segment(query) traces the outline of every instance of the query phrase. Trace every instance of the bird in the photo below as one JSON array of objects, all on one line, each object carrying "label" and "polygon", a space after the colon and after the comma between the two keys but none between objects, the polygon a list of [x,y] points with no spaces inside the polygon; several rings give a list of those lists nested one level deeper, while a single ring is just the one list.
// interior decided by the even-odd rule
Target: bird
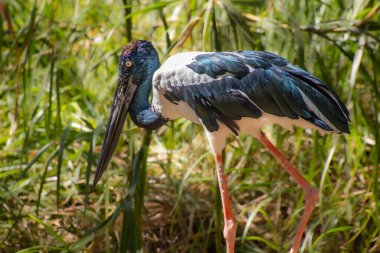
[{"label": "bird", "polygon": [[118,79],[105,135],[94,178],[94,187],[99,181],[107,166],[114,151],[128,113],[136,126],[146,129],[154,130],[177,118],[185,118],[202,126],[214,157],[223,210],[224,224],[223,234],[225,239],[227,253],[234,253],[237,227],[230,201],[227,184],[227,178],[223,168],[222,153],[226,145],[226,137],[247,133],[262,143],[303,190],[305,195],[305,207],[296,231],[290,252],[298,252],[302,238],[313,210],[319,197],[318,192],[284,156],[266,136],[263,131],[264,126],[277,124],[290,130],[294,126],[318,130],[322,134],[330,133],[349,134],[350,119],[348,110],[336,93],[325,83],[308,72],[290,63],[282,57],[270,52],[245,50],[226,52],[182,52],[169,57],[161,66],[157,52],[151,42],[143,40],[134,40],[125,45],[121,52],[118,65]]}]

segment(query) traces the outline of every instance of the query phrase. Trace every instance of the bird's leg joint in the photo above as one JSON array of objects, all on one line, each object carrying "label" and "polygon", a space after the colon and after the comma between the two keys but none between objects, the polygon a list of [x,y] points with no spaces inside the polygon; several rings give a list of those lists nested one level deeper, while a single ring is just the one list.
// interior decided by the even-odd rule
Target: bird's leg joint
[{"label": "bird's leg joint", "polygon": [[226,241],[227,251],[227,253],[232,253],[234,252],[234,248],[236,237],[236,232],[237,226],[236,222],[233,218],[225,221],[225,223],[223,233],[224,237]]},{"label": "bird's leg joint", "polygon": [[225,238],[225,239],[233,237],[235,237],[236,233],[236,227],[237,229],[236,221],[233,219],[228,219],[225,224],[223,233]]},{"label": "bird's leg joint", "polygon": [[319,194],[317,190],[313,187],[309,185],[309,186],[304,189],[305,193],[305,201],[310,203],[314,206],[316,202],[317,202],[319,198]]}]

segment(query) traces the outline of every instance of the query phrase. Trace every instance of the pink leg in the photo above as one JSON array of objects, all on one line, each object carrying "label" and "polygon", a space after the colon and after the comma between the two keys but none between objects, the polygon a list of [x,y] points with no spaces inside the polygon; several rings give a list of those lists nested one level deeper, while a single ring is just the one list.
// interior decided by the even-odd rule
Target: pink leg
[{"label": "pink leg", "polygon": [[223,233],[226,241],[227,253],[234,253],[234,249],[236,233],[236,224],[231,206],[228,192],[227,181],[223,166],[222,155],[218,154],[215,158],[216,163],[219,186],[221,197],[223,209],[224,221],[224,228]]},{"label": "pink leg", "polygon": [[302,215],[301,219],[297,228],[296,234],[291,251],[289,252],[294,253],[298,252],[298,251],[303,234],[305,230],[310,217],[315,205],[318,200],[318,194],[317,190],[310,185],[302,176],[286,159],[281,153],[270,141],[264,134],[265,133],[261,132],[260,140],[262,144],[268,148],[272,155],[276,157],[281,164],[286,170],[293,178],[296,182],[298,184],[302,187],[305,193],[305,208]]}]

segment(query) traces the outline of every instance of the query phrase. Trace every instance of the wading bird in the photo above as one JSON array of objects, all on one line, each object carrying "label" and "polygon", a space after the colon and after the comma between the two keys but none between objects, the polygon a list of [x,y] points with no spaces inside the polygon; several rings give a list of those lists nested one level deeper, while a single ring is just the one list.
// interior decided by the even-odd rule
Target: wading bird
[{"label": "wading bird", "polygon": [[[222,163],[222,151],[226,144],[227,135],[237,135],[242,131],[257,138],[278,160],[286,170],[303,189],[305,193],[305,207],[297,229],[291,252],[297,252],[308,221],[318,198],[318,193],[285,158],[268,139],[261,130],[267,124],[278,124],[286,128],[296,126],[315,129],[323,133],[349,133],[349,112],[334,91],[320,80],[309,73],[287,62],[284,58],[268,52],[252,51],[217,52],[190,52],[177,54],[171,57],[160,67],[158,55],[152,44],[147,41],[138,40],[131,42],[124,47],[120,56],[118,71],[119,76],[106,132],[94,180],[94,186],[99,181],[109,162],[118,140],[128,111],[132,120],[137,126],[148,129],[156,129],[173,119],[183,117],[203,126],[215,159],[224,217],[224,236],[228,253],[234,253],[236,226],[228,193],[227,182]],[[148,100],[153,87],[153,99],[151,105]]]}]

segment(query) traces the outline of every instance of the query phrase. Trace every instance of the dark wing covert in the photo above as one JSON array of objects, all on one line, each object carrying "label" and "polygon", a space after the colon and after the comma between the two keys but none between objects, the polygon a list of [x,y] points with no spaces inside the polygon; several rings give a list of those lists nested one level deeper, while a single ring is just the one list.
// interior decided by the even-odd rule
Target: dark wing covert
[{"label": "dark wing covert", "polygon": [[203,54],[196,56],[193,62],[187,66],[197,75],[205,74],[215,79],[209,82],[178,86],[173,85],[163,94],[166,98],[174,103],[185,101],[195,112],[207,129],[212,132],[218,130],[219,126],[217,120],[221,121],[237,135],[239,130],[235,121],[245,117],[260,118],[263,112],[292,119],[303,119],[326,131],[333,131],[349,133],[349,113],[346,107],[332,89],[320,80],[306,71],[288,63],[284,58],[268,52],[252,51],[239,51],[235,52]]}]

